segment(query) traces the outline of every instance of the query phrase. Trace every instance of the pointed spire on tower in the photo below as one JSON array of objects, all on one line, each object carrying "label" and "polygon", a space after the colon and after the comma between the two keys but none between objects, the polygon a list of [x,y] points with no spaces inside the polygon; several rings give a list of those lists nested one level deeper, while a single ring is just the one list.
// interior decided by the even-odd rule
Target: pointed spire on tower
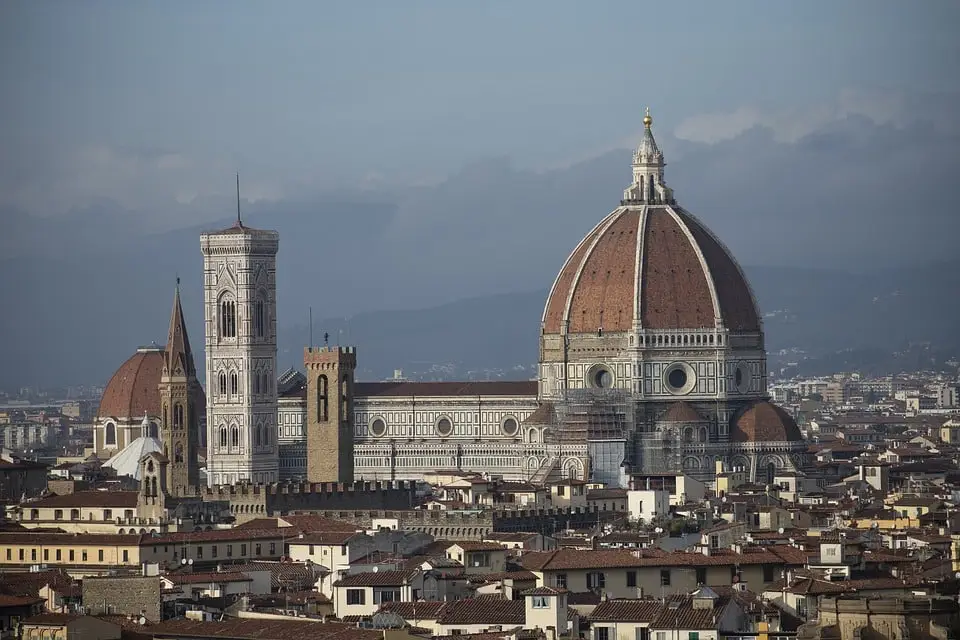
[{"label": "pointed spire on tower", "polygon": [[180,280],[178,276],[173,307],[171,315],[167,342],[165,350],[165,374],[170,375],[176,375],[191,376],[196,374],[180,299]]},{"label": "pointed spire on tower", "polygon": [[141,425],[141,437],[148,437],[150,434],[150,422],[147,413],[145,412]]}]

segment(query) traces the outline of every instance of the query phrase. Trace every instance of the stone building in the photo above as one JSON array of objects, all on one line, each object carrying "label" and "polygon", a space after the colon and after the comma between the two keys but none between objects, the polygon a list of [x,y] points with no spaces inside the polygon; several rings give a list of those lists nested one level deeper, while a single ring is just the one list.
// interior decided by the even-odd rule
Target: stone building
[{"label": "stone building", "polygon": [[960,625],[960,606],[953,598],[921,597],[908,597],[892,598],[843,596],[832,598],[821,598],[818,607],[818,620],[802,625],[797,631],[797,640],[857,640],[863,638],[882,640],[911,640],[917,638],[952,638]]},{"label": "stone building", "polygon": [[172,495],[192,493],[199,484],[199,453],[205,421],[206,399],[196,373],[180,299],[178,282],[169,324],[168,341],[164,347],[153,346],[139,348],[113,375],[105,388],[95,422],[94,441],[95,453],[102,459],[108,459],[104,466],[114,469],[119,476],[128,476],[139,481],[140,459],[151,452],[161,452],[172,461],[165,488]]},{"label": "stone building", "polygon": [[161,580],[159,575],[144,575],[142,576],[114,576],[104,577],[86,576],[82,582],[82,599],[85,610],[90,615],[118,615],[144,617],[150,622],[159,622],[161,618]]},{"label": "stone building", "polygon": [[[354,473],[363,478],[415,478],[430,470],[455,469],[489,473],[537,483],[565,476],[624,486],[626,474],[683,472],[694,477],[711,477],[717,462],[748,470],[750,480],[761,481],[802,465],[803,439],[792,417],[769,401],[764,335],[758,306],[741,269],[726,247],[693,215],[678,205],[673,192],[664,182],[664,158],[652,134],[652,118],[644,117],[644,136],[633,157],[633,178],[618,207],[596,225],[570,254],[551,288],[541,320],[539,380],[532,382],[458,383],[357,383],[352,398]],[[313,448],[308,438],[308,457],[329,458],[350,445],[325,439]]]},{"label": "stone building", "polygon": [[[269,483],[279,479],[329,481],[418,479],[428,472],[469,471],[540,484],[568,476],[623,487],[629,475],[682,473],[701,479],[712,478],[717,464],[745,469],[749,481],[765,481],[804,464],[802,435],[792,417],[769,400],[764,335],[760,312],[744,273],[726,247],[698,218],[680,206],[664,179],[665,159],[654,138],[648,112],[641,141],[633,156],[631,182],[616,208],[591,229],[564,262],[550,290],[541,319],[538,380],[502,382],[365,382],[353,380],[357,354],[352,347],[307,348],[304,360],[307,376],[292,371],[276,377],[276,232],[249,229],[239,220],[229,229],[203,235],[208,411],[207,485],[242,482]],[[117,408],[109,447],[119,447],[135,438],[140,416],[156,408],[144,395],[110,391],[104,405]],[[149,369],[157,384],[163,357],[139,352],[123,370]],[[97,441],[106,447],[108,432],[100,428]]]},{"label": "stone building", "polygon": [[204,262],[204,290],[206,374],[209,390],[207,424],[208,432],[207,485],[242,482],[269,483],[279,480],[277,439],[276,302],[276,257],[280,238],[275,231],[257,230],[245,226],[240,219],[238,199],[238,215],[235,225],[223,231],[201,234],[201,246]]}]

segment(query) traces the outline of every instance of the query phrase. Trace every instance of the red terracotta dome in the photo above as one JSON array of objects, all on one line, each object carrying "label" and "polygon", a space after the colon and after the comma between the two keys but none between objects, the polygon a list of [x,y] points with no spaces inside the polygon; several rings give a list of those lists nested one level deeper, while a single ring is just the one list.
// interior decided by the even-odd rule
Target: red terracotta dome
[{"label": "red terracotta dome", "polygon": [[548,297],[543,316],[543,333],[560,334],[565,325],[569,333],[621,332],[630,330],[636,321],[641,329],[666,330],[719,328],[742,333],[761,332],[760,317],[749,286],[738,264],[719,240],[691,214],[674,205],[650,206],[628,206],[619,207],[589,233],[568,258],[560,272]]},{"label": "red terracotta dome", "polygon": [[[159,417],[161,413],[159,387],[164,361],[164,350],[159,347],[140,348],[119,367],[106,386],[98,410],[98,416],[104,418],[139,419],[145,415]],[[202,415],[205,411],[205,396],[201,388],[195,401],[196,410]]]},{"label": "red terracotta dome", "polygon": [[794,419],[783,409],[767,401],[758,401],[745,408],[735,419],[730,431],[730,441],[735,442],[792,442],[803,441],[803,437]]},{"label": "red terracotta dome", "polygon": [[543,334],[615,332],[625,332],[633,329],[660,330],[720,329],[738,333],[761,333],[761,323],[756,303],[740,267],[725,247],[700,221],[677,205],[673,192],[664,182],[664,157],[652,134],[652,119],[648,111],[644,118],[644,135],[633,156],[633,181],[625,191],[621,204],[586,236],[567,259],[552,287],[542,318]]}]

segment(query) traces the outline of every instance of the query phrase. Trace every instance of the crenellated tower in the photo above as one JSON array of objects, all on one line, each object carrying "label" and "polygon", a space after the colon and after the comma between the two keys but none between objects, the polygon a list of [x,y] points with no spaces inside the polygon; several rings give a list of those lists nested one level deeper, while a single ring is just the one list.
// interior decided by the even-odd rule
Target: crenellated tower
[{"label": "crenellated tower", "polygon": [[307,378],[306,426],[307,438],[307,480],[312,483],[328,482],[351,483],[354,479],[354,433],[353,429],[354,377],[356,366],[356,351],[354,347],[338,347],[306,348],[304,354],[304,362]]},{"label": "crenellated tower", "polygon": [[161,404],[161,418],[160,439],[163,445],[164,455],[168,462],[164,478],[164,489],[173,496],[191,494],[199,484],[199,470],[198,461],[201,417],[197,399],[202,396],[182,310],[178,277],[166,346],[163,355],[163,366],[159,388]]},{"label": "crenellated tower", "polygon": [[277,434],[276,256],[280,239],[276,231],[251,229],[241,222],[238,203],[237,222],[223,231],[201,234],[201,247],[204,258],[204,284],[207,397],[207,482],[209,486],[242,482],[262,483],[275,482],[279,477]]}]

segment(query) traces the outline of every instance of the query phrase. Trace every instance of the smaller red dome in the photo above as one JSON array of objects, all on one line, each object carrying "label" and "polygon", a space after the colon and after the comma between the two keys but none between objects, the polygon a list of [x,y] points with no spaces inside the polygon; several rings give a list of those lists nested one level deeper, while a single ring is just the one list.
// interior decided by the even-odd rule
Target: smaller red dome
[{"label": "smaller red dome", "polygon": [[164,362],[163,352],[160,347],[140,349],[119,367],[108,383],[101,399],[98,415],[102,417],[129,418],[160,415],[159,385]]},{"label": "smaller red dome", "polygon": [[[161,412],[159,386],[164,363],[164,353],[161,347],[140,348],[121,365],[111,378],[104,390],[98,411],[99,418],[138,419],[146,415],[159,418]],[[202,416],[205,412],[205,394],[200,387],[197,396],[194,400],[197,413]]]},{"label": "smaller red dome", "polygon": [[669,408],[657,419],[661,422],[682,423],[697,423],[706,421],[690,404],[683,401],[679,401],[671,404]]},{"label": "smaller red dome", "polygon": [[767,401],[758,401],[745,408],[735,419],[730,432],[730,441],[735,442],[792,442],[803,441],[803,437],[794,419],[783,409]]}]

